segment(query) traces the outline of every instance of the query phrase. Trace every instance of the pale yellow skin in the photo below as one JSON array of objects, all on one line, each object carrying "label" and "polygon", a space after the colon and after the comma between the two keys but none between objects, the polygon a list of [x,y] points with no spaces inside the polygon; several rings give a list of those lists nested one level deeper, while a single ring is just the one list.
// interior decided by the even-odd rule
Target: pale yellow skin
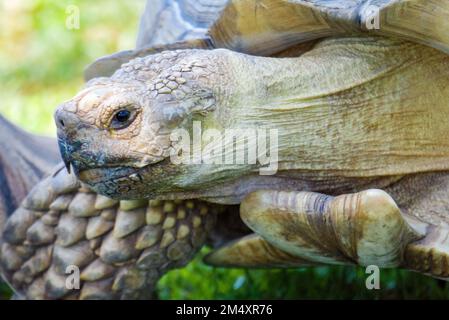
[{"label": "pale yellow skin", "polygon": [[[449,170],[449,148],[444,141],[449,132],[446,120],[449,115],[448,97],[449,76],[445,71],[449,66],[449,56],[437,50],[405,41],[382,38],[351,37],[325,40],[297,58],[270,58],[249,56],[222,49],[167,52],[135,60],[118,71],[109,79],[97,79],[72,100],[62,105],[56,113],[57,123],[65,122],[65,127],[59,126],[61,137],[70,143],[83,145],[80,149],[71,153],[69,160],[80,173],[80,177],[98,191],[113,197],[175,199],[198,198],[228,204],[239,203],[246,194],[259,188],[275,188],[279,187],[334,192],[353,191],[375,179],[377,187],[386,186],[405,174]],[[169,139],[174,129],[184,128],[191,132],[193,120],[201,121],[203,128],[223,130],[229,128],[265,128],[278,130],[278,173],[273,176],[260,176],[258,165],[174,165],[169,160],[170,150],[177,145]],[[128,127],[118,130],[108,127],[116,112],[124,108],[133,109],[134,119]],[[176,79],[165,85],[161,80],[172,76]],[[118,171],[102,165],[125,168]],[[175,84],[175,89],[169,88],[171,82]]]}]

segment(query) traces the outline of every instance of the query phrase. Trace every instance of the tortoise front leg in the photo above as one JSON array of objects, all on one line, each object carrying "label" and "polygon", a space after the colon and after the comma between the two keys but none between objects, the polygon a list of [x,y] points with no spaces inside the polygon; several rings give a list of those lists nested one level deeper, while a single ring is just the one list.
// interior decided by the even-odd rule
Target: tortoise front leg
[{"label": "tortoise front leg", "polygon": [[415,218],[401,212],[393,199],[384,191],[372,189],[361,192],[333,197],[311,192],[258,191],[247,196],[241,204],[241,217],[256,234],[239,240],[214,252],[206,258],[207,262],[214,265],[255,267],[278,266],[286,267],[319,264],[347,264],[367,266],[374,265],[381,267],[404,267],[424,272],[432,272],[430,268],[424,269],[425,260],[420,263],[419,259],[428,257],[431,249],[435,254],[438,248],[429,249],[426,244],[434,241],[427,238],[443,234],[441,230],[419,221]]}]

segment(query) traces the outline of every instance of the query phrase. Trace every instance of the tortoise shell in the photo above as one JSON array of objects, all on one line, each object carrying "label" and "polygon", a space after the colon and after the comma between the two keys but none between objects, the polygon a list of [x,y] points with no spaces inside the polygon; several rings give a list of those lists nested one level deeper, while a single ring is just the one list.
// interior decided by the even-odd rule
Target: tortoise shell
[{"label": "tortoise shell", "polygon": [[[85,78],[89,79],[100,76],[109,76],[124,63],[137,57],[173,48],[225,48],[240,52],[256,55],[270,56],[298,44],[325,37],[355,34],[371,34],[402,38],[436,48],[449,53],[449,36],[446,31],[449,27],[449,1],[427,0],[333,0],[329,1],[317,0],[189,0],[172,1],[166,0],[148,1],[141,21],[136,50],[124,51],[101,58],[96,61],[86,69]],[[158,26],[169,22],[172,28],[158,28]]]}]

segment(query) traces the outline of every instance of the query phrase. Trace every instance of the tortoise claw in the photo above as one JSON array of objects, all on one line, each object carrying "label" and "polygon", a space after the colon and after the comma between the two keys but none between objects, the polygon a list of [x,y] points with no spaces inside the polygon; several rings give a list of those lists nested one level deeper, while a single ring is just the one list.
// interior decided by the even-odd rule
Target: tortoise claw
[{"label": "tortoise claw", "polygon": [[440,226],[428,225],[426,237],[410,244],[406,248],[404,256],[404,267],[408,269],[448,281],[449,279],[449,229],[445,226]]}]

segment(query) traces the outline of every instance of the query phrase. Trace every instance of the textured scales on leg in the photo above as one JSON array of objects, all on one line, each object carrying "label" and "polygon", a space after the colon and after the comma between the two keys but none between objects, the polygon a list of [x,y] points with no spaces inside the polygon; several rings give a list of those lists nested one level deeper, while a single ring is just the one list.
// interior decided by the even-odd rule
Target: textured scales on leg
[{"label": "textured scales on leg", "polygon": [[[219,207],[204,204],[200,201],[118,201],[97,195],[81,184],[64,170],[60,170],[37,185],[7,222],[2,238],[0,261],[2,273],[19,295],[31,299],[143,299],[150,298],[158,279],[169,269],[184,266],[204,244],[209,233],[215,224]],[[67,268],[73,265],[80,268],[81,286],[80,290],[70,290],[66,288]]]}]

